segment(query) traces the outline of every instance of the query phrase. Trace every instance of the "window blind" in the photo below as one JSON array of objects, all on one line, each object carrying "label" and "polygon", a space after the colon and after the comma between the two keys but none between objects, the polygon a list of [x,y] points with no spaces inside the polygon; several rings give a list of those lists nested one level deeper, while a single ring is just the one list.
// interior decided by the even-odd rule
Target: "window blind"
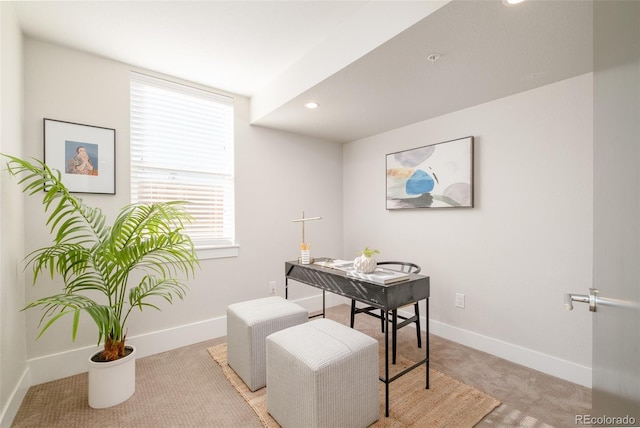
[{"label": "window blind", "polygon": [[151,203],[174,200],[188,201],[187,208],[195,219],[187,230],[197,248],[207,248],[234,244],[235,236],[234,221],[234,172],[233,99],[228,97],[134,72],[131,72],[130,104],[131,136],[130,152],[131,168],[131,202]]}]

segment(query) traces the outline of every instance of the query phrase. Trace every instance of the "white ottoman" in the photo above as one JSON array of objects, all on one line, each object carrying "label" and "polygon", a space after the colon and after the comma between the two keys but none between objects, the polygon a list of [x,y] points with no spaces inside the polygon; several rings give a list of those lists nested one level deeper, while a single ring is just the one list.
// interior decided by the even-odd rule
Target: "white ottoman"
[{"label": "white ottoman", "polygon": [[319,319],[271,334],[266,338],[267,368],[267,410],[283,428],[298,427],[303,428],[334,427],[367,427],[379,418],[379,393],[378,342],[369,336],[329,319]]},{"label": "white ottoman", "polygon": [[252,392],[266,385],[265,338],[270,334],[286,328],[306,322],[308,318],[308,312],[300,306],[281,297],[274,296],[228,305],[227,310],[227,359],[228,363],[249,388]]}]

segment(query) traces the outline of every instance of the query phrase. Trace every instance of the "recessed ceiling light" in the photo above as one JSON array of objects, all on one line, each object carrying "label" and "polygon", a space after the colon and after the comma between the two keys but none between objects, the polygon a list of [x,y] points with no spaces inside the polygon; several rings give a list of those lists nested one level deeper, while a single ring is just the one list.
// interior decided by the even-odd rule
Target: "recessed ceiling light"
[{"label": "recessed ceiling light", "polygon": [[309,101],[304,104],[304,108],[305,107],[308,109],[315,109],[319,107],[319,103],[314,101]]},{"label": "recessed ceiling light", "polygon": [[525,1],[526,0],[503,0],[503,4],[509,6],[511,6],[516,5]]},{"label": "recessed ceiling light", "polygon": [[440,54],[436,53],[432,53],[434,54],[430,54],[427,58],[430,62],[434,63],[439,60],[440,56]]}]

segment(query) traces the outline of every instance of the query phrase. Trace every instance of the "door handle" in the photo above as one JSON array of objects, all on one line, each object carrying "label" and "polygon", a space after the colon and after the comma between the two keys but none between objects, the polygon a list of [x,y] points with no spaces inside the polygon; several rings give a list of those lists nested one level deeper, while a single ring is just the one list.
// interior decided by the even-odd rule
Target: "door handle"
[{"label": "door handle", "polygon": [[564,302],[565,308],[569,311],[573,310],[573,302],[580,302],[589,304],[589,310],[595,313],[596,309],[597,296],[598,290],[594,288],[589,288],[589,295],[574,294],[568,293],[564,295]]}]

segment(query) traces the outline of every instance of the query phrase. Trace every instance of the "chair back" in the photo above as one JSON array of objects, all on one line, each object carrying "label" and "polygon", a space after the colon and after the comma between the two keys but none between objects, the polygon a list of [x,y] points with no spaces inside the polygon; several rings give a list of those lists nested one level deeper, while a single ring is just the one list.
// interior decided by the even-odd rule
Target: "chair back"
[{"label": "chair back", "polygon": [[395,261],[381,261],[376,263],[379,265],[385,265],[385,267],[389,267],[390,269],[408,273],[412,273],[416,274],[420,272],[421,270],[420,266],[414,263],[409,262]]}]

